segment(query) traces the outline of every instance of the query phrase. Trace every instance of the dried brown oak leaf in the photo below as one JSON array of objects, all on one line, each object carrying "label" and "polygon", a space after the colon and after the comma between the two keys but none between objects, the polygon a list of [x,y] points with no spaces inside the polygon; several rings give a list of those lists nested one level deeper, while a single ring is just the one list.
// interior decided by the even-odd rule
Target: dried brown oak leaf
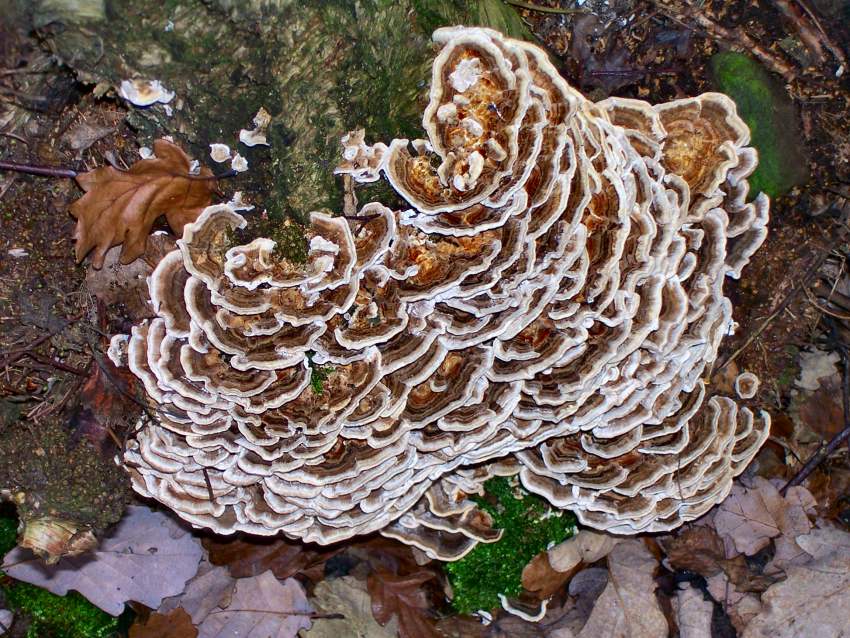
[{"label": "dried brown oak leaf", "polygon": [[144,623],[136,622],[129,630],[129,638],[196,638],[199,630],[192,624],[192,620],[188,613],[179,607],[166,614],[152,613]]},{"label": "dried brown oak leaf", "polygon": [[209,559],[212,564],[227,567],[231,575],[236,578],[242,578],[256,576],[270,569],[278,579],[285,579],[318,567],[321,573],[326,561],[340,551],[340,547],[329,550],[314,549],[301,543],[287,540],[282,538],[270,539],[254,537],[248,540],[236,539],[221,540],[205,538],[201,541],[209,554]]},{"label": "dried brown oak leaf", "polygon": [[401,576],[382,569],[378,569],[368,576],[367,583],[367,590],[371,598],[372,615],[381,626],[387,625],[393,616],[397,616],[399,625],[399,637],[404,638],[438,638],[438,634],[429,613],[430,606],[427,595],[422,588],[423,584],[434,578],[434,573],[423,571]]},{"label": "dried brown oak leaf", "polygon": [[211,202],[216,184],[209,169],[203,168],[197,176],[191,175],[190,159],[180,147],[164,139],[154,141],[155,158],[139,160],[125,172],[108,165],[79,175],[75,178],[85,194],[71,205],[70,212],[77,220],[75,231],[76,248],[75,252],[78,263],[93,249],[92,266],[98,270],[102,265],[107,251],[113,246],[123,244],[120,261],[127,264],[145,253],[147,238],[156,219],[165,214],[169,227],[180,236],[185,225],[196,220],[202,210]]}]

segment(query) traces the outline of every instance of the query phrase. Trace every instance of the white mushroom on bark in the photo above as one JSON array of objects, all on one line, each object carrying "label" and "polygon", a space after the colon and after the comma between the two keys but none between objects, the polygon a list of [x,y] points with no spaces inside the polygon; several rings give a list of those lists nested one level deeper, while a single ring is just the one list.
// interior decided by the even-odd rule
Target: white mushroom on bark
[{"label": "white mushroom on bark", "polygon": [[[767,437],[768,420],[724,397],[707,397],[702,377],[732,324],[731,303],[723,294],[724,279],[736,276],[765,238],[769,202],[763,194],[748,203],[747,177],[757,165],[747,129],[728,97],[711,93],[658,106],[630,99],[588,100],[562,80],[541,49],[481,28],[438,29],[430,99],[423,121],[428,140],[366,146],[362,130],[346,135],[340,172],[366,182],[385,176],[412,208],[399,212],[371,202],[353,220],[312,213],[307,263],[275,258],[273,240],[233,245],[233,231],[247,222],[228,205],[209,206],[152,274],[149,287],[158,318],[134,328],[125,349],[120,335],[110,352],[141,379],[158,418],[140,428],[124,454],[136,491],[164,502],[190,523],[224,533],[278,534],[324,544],[376,531],[421,548],[431,556],[451,560],[500,535],[470,498],[493,475],[518,475],[523,485],[591,526],[624,534],[671,529],[702,514],[728,494],[732,482]],[[310,381],[315,365],[330,370],[320,393]]]}]

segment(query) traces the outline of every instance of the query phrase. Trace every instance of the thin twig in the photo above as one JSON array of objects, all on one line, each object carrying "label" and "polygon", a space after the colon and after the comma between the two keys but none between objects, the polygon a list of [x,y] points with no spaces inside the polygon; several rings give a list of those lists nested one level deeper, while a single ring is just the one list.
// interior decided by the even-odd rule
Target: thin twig
[{"label": "thin twig", "polygon": [[6,193],[11,187],[17,179],[18,175],[17,173],[13,173],[9,178],[0,188],[0,201],[4,197]]},{"label": "thin twig", "polygon": [[234,614],[237,613],[253,613],[270,614],[286,616],[305,616],[314,619],[344,619],[345,615],[338,613],[320,613],[316,612],[295,610],[291,611],[280,611],[264,609],[231,609],[219,609],[211,611],[209,615],[220,613]]},{"label": "thin twig", "polygon": [[[820,448],[805,464],[798,472],[779,492],[784,495],[790,487],[799,485],[827,458],[846,441],[850,441],[850,422],[845,421],[845,428],[834,437],[829,442],[826,446]],[[847,375],[845,374],[844,390],[845,398],[845,414],[847,411]]]},{"label": "thin twig", "polygon": [[789,20],[796,30],[800,40],[818,59],[821,64],[826,64],[827,60],[823,52],[822,39],[821,35],[815,32],[810,20],[803,12],[799,4],[790,0],[773,0],[774,6]]},{"label": "thin twig", "polygon": [[[673,7],[663,0],[649,0],[663,15],[691,30],[697,31],[701,30],[712,38],[722,41],[737,50],[747,52],[760,60],[772,70],[782,76],[787,83],[791,83],[799,76],[798,69],[782,57],[763,47],[749,35],[741,27],[727,28],[715,22],[695,7],[686,5],[682,7]],[[672,13],[677,10],[681,10],[681,17],[687,19],[683,21]],[[688,23],[687,20],[693,21],[699,29]]]},{"label": "thin twig", "polygon": [[0,362],[0,370],[4,369],[8,366],[35,349],[43,343],[62,332],[71,325],[83,317],[86,313],[82,312],[69,319],[61,328],[48,332],[37,339],[31,344],[23,348],[16,349],[6,353],[6,357]]},{"label": "thin twig", "polygon": [[30,357],[36,361],[59,370],[65,371],[78,376],[87,376],[87,372],[55,360],[50,357],[45,357],[31,351],[27,351],[24,355]]},{"label": "thin twig", "polygon": [[816,299],[807,286],[804,290],[806,296],[810,304],[815,308],[822,313],[840,320],[846,321],[850,321],[850,315],[846,314],[841,314],[821,305]]},{"label": "thin twig", "polygon": [[65,178],[76,178],[78,173],[72,169],[68,169],[52,167],[38,166],[6,161],[0,161],[0,170],[5,170],[42,176]]},{"label": "thin twig", "polygon": [[823,39],[823,43],[832,53],[840,64],[845,65],[848,63],[844,52],[838,44],[834,42],[830,36],[826,33],[817,16],[803,0],[796,0],[797,4],[803,9],[812,21],[817,29],[821,34]]},{"label": "thin twig", "polygon": [[[844,420],[845,426],[850,426],[850,354],[849,356],[846,347],[841,349],[841,360],[844,365],[844,369],[841,374],[841,406],[844,411]],[[847,439],[847,451],[850,452],[850,439]],[[834,324],[831,329],[835,330]]]},{"label": "thin twig", "polygon": [[204,478],[209,497],[211,503],[215,504],[215,497],[209,476],[208,471],[206,467],[202,467],[202,471]]},{"label": "thin twig", "polygon": [[580,14],[588,13],[588,11],[584,9],[572,8],[561,8],[541,6],[516,0],[504,0],[508,4],[520,8],[542,13],[559,14]]},{"label": "thin twig", "polygon": [[0,70],[0,76],[6,76],[20,74],[45,74],[51,72],[48,70],[35,70],[27,68],[21,68],[19,69],[4,69]]},{"label": "thin twig", "polygon": [[[825,446],[821,448],[809,459],[792,479],[782,488],[781,493],[785,494],[789,487],[801,484],[807,477],[846,440],[848,444],[848,451],[850,451],[850,354],[845,344],[840,347],[843,368],[842,377],[842,406],[844,429],[840,432]],[[838,341],[836,321],[829,321],[831,335]]]},{"label": "thin twig", "polygon": [[0,131],[0,135],[14,139],[21,142],[29,147],[29,142],[24,138],[18,135],[13,133]]},{"label": "thin twig", "polygon": [[[71,169],[41,166],[37,166],[14,162],[6,161],[0,161],[0,170],[5,170],[42,176],[64,178],[76,178],[79,173]],[[186,174],[174,174],[174,177],[178,177],[196,181],[214,181],[233,177],[239,174],[236,170],[231,169],[223,173],[205,176]],[[124,172],[128,171],[111,164],[117,170]]]}]

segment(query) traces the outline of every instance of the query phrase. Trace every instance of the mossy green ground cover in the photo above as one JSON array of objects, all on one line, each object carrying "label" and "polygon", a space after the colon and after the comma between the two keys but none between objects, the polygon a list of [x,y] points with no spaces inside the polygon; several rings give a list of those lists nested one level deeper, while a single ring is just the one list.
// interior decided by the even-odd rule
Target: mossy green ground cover
[{"label": "mossy green ground cover", "polygon": [[481,543],[462,559],[445,565],[454,594],[452,604],[457,611],[464,613],[492,609],[500,605],[499,593],[509,597],[518,595],[522,591],[521,576],[523,569],[533,557],[553,543],[558,543],[575,534],[575,517],[569,512],[555,510],[539,497],[530,494],[518,486],[516,479],[499,477],[485,483],[485,497],[473,497],[476,502],[493,517],[495,527],[503,530],[502,538],[496,543]]},{"label": "mossy green ground cover", "polygon": [[742,53],[725,52],[714,55],[711,61],[711,70],[718,90],[728,95],[735,101],[739,114],[751,130],[751,143],[759,152],[759,166],[749,180],[751,196],[763,192],[772,197],[781,196],[794,186],[804,182],[807,174],[806,159],[802,151],[793,105],[783,91],[760,64]]}]

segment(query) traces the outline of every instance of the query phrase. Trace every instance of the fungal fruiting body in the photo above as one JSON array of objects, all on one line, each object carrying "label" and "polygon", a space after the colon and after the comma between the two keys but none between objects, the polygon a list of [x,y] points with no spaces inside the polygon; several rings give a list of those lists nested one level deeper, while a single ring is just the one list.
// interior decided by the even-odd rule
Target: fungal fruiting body
[{"label": "fungal fruiting body", "polygon": [[[732,325],[730,301],[722,294],[725,277],[737,277],[766,234],[768,200],[761,194],[748,204],[748,178],[758,161],[746,128],[728,97],[710,93],[657,106],[630,99],[587,100],[560,77],[542,50],[482,28],[438,29],[429,104],[422,119],[428,139],[367,145],[361,131],[346,135],[340,172],[362,182],[386,178],[411,207],[397,212],[377,203],[367,203],[354,219],[312,212],[306,264],[277,258],[268,238],[233,246],[233,231],[247,222],[226,204],[208,207],[156,269],[148,284],[157,317],[112,340],[111,354],[141,378],[157,418],[139,429],[124,455],[136,490],[169,506],[190,523],[224,533],[278,534],[324,544],[379,530],[445,560],[459,558],[479,542],[498,539],[488,515],[467,498],[493,475],[516,475],[527,489],[576,514],[587,525],[620,533],[668,530],[703,514],[723,497],[767,436],[767,417],[707,392],[702,377]],[[321,367],[322,384],[310,382]]]}]

